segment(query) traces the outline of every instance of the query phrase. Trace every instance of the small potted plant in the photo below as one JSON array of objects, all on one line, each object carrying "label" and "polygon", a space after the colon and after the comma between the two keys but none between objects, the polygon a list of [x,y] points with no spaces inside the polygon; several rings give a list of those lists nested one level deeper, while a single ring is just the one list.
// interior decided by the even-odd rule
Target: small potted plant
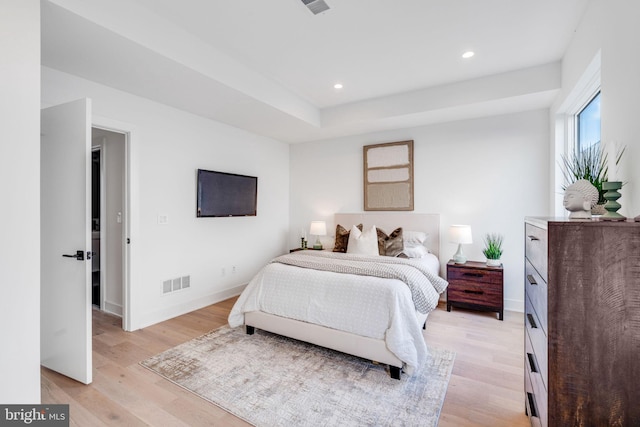
[{"label": "small potted plant", "polygon": [[497,233],[489,233],[484,237],[485,247],[483,253],[487,259],[487,266],[500,266],[501,264],[500,258],[503,252],[502,246],[503,240],[503,236]]}]

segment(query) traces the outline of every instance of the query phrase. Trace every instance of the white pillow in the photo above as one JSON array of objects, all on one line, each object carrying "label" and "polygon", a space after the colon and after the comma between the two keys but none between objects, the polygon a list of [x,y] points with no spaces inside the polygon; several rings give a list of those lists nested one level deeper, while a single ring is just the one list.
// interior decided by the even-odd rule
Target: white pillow
[{"label": "white pillow", "polygon": [[347,249],[347,253],[353,254],[374,255],[379,255],[377,231],[375,225],[374,226],[361,232],[356,226],[352,226],[349,237]]},{"label": "white pillow", "polygon": [[402,253],[403,253],[409,258],[420,258],[425,257],[429,253],[427,249],[423,246],[419,245],[420,246],[408,246],[410,247],[405,246]]},{"label": "white pillow", "polygon": [[415,246],[419,245],[422,246],[427,239],[428,236],[427,233],[419,231],[403,231],[403,244],[406,246]]}]

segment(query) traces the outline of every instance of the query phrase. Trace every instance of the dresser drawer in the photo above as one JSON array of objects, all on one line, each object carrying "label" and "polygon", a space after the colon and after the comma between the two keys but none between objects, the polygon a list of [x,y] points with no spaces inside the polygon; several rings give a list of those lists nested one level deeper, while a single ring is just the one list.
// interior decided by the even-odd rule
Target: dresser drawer
[{"label": "dresser drawer", "polygon": [[538,272],[544,281],[547,282],[547,254],[548,250],[547,231],[539,227],[526,223],[525,226],[525,255],[532,265]]},{"label": "dresser drawer", "polygon": [[541,376],[542,380],[546,387],[548,383],[548,341],[547,336],[544,331],[540,328],[540,321],[532,307],[531,303],[528,297],[525,296],[525,342],[529,341],[531,346],[531,350],[535,357],[535,361]]},{"label": "dresser drawer", "polygon": [[525,259],[525,293],[528,297],[535,312],[540,322],[540,326],[547,335],[548,331],[548,310],[547,291],[548,289],[546,281],[538,274],[537,270],[533,267],[529,261]]},{"label": "dresser drawer", "polygon": [[546,427],[548,418],[548,394],[535,354],[533,347],[528,334],[525,334],[525,392],[532,394],[528,398],[527,404],[529,415],[532,419],[532,425],[534,421]]}]

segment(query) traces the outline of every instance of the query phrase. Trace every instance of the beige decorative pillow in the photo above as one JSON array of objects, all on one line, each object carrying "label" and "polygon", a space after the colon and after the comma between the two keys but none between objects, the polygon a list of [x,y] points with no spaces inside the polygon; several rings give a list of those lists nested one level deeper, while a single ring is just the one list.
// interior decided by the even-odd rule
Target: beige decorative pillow
[{"label": "beige decorative pillow", "polygon": [[384,231],[377,227],[378,249],[380,255],[387,256],[395,257],[399,255],[403,252],[404,247],[403,242],[403,229],[400,227],[394,230],[391,234],[387,235]]},{"label": "beige decorative pillow", "polygon": [[[339,224],[336,227],[335,240],[335,244],[332,252],[339,252],[346,253],[348,245],[350,230],[345,229],[344,227]],[[361,232],[363,228],[363,224],[359,224],[356,226]]]},{"label": "beige decorative pillow", "polygon": [[350,231],[347,253],[351,254],[372,255],[377,256],[379,255],[376,226],[373,226],[368,230],[361,231],[354,225]]}]

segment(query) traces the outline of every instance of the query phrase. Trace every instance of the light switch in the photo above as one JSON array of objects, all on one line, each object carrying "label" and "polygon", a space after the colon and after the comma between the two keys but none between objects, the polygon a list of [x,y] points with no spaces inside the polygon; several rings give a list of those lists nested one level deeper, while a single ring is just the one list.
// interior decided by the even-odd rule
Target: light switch
[{"label": "light switch", "polygon": [[163,224],[168,224],[169,219],[167,214],[159,214],[158,217],[158,224],[165,225]]},{"label": "light switch", "polygon": [[122,223],[122,213],[120,212],[117,213],[116,222],[118,223]]}]

